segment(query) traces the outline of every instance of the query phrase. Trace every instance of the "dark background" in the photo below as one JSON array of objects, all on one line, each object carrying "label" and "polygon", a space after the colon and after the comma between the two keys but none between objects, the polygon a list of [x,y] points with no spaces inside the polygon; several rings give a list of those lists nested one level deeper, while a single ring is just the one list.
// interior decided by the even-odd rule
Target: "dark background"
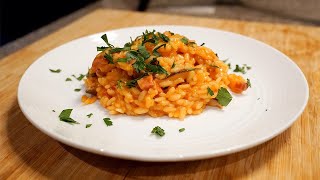
[{"label": "dark background", "polygon": [[16,39],[40,27],[45,25],[82,7],[90,3],[95,2],[95,0],[53,0],[49,1],[29,0],[20,1],[10,0],[0,0],[0,46],[8,42]]}]

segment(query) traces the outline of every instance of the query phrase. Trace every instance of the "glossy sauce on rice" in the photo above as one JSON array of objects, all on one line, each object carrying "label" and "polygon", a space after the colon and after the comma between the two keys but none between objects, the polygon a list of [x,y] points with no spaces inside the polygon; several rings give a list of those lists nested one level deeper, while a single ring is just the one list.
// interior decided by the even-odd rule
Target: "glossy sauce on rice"
[{"label": "glossy sauce on rice", "polygon": [[142,115],[147,114],[154,117],[166,116],[183,119],[187,115],[192,115],[199,114],[208,106],[216,106],[220,108],[229,104],[232,98],[227,89],[227,88],[236,93],[241,93],[248,88],[248,82],[241,76],[234,74],[228,74],[228,66],[222,61],[218,57],[212,50],[204,46],[197,45],[195,41],[191,40],[184,36],[167,31],[163,33],[152,31],[146,31],[142,35],[137,37],[134,41],[129,42],[122,48],[113,47],[108,41],[106,35],[101,37],[107,42],[107,47],[97,47],[101,51],[95,58],[85,80],[87,91],[91,96],[84,95],[81,100],[86,104],[91,104],[98,98],[102,106],[108,110],[112,114]]}]

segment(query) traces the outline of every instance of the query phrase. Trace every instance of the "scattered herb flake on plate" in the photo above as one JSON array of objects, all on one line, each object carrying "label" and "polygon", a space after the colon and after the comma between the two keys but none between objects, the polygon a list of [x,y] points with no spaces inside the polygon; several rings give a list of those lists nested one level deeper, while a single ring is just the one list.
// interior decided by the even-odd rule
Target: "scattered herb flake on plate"
[{"label": "scattered herb flake on plate", "polygon": [[113,123],[110,118],[105,118],[103,119],[106,125],[108,126],[112,126],[113,124]]},{"label": "scattered herb flake on plate", "polygon": [[218,93],[216,97],[217,100],[220,105],[225,106],[226,106],[231,102],[232,98],[231,94],[230,94],[226,88],[222,87],[218,90]]},{"label": "scattered herb flake on plate", "polygon": [[161,127],[157,126],[156,127],[155,126],[151,132],[152,134],[156,134],[162,137],[163,136],[165,135],[165,132]]},{"label": "scattered herb flake on plate", "polygon": [[65,82],[66,81],[72,81],[72,79],[70,78],[66,78]]},{"label": "scattered herb flake on plate", "polygon": [[78,88],[73,90],[76,92],[82,91],[80,90],[82,89]]},{"label": "scattered herb flake on plate", "polygon": [[89,118],[92,118],[90,117],[94,114],[93,113],[89,113],[91,114],[85,115]]},{"label": "scattered herb flake on plate", "polygon": [[185,128],[181,128],[180,127],[179,132],[184,132],[185,130]]},{"label": "scattered herb flake on plate", "polygon": [[66,122],[70,124],[81,124],[70,117],[71,114],[73,109],[66,109],[62,111],[59,116],[60,121]]},{"label": "scattered herb flake on plate", "polygon": [[86,128],[88,128],[92,126],[92,124],[86,124]]},{"label": "scattered herb flake on plate", "polygon": [[59,73],[63,70],[59,69],[55,69],[57,70],[52,69],[48,69],[53,73]]}]

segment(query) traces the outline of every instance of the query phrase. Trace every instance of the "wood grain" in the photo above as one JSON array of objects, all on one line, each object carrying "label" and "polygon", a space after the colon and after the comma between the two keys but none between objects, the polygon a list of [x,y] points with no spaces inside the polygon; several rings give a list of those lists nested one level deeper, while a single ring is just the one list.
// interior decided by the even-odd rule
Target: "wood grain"
[{"label": "wood grain", "polygon": [[[0,179],[56,179],[60,178],[81,179],[85,178],[92,179],[214,179],[315,179],[320,177],[320,87],[320,27],[296,26],[250,22],[200,18],[181,16],[174,16],[146,13],[100,9],[93,12],[75,21],[67,26],[36,42],[0,60],[0,163]],[[40,56],[54,48],[73,39],[97,32],[123,27],[143,25],[151,25],[153,24],[177,24],[201,26],[226,30],[246,35],[265,42],[283,52],[293,59],[303,71],[308,81],[310,89],[310,99],[304,112],[290,128],[275,138],[259,146],[237,153],[221,157],[197,161],[173,163],[147,163],[115,159],[92,154],[61,144],[42,133],[29,123],[20,110],[17,101],[17,85],[26,68]]]}]

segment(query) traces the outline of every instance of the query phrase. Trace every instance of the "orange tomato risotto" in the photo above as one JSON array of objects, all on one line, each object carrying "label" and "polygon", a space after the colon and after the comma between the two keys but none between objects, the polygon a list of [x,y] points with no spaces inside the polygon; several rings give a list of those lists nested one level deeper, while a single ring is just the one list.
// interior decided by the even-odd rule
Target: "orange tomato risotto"
[{"label": "orange tomato risotto", "polygon": [[115,47],[109,43],[106,34],[101,37],[106,43],[107,47],[97,47],[97,51],[102,51],[95,57],[85,80],[86,92],[92,95],[91,97],[83,96],[82,101],[86,104],[92,103],[98,98],[102,106],[107,109],[112,114],[143,115],[146,114],[155,117],[166,116],[183,119],[187,115],[193,115],[201,113],[208,106],[216,106],[220,108],[229,104],[232,99],[232,95],[228,92],[227,88],[236,93],[241,93],[248,88],[249,82],[239,75],[233,74],[228,74],[228,66],[222,61],[218,57],[212,50],[204,46],[200,45],[184,36],[167,31],[163,33],[152,31],[144,32],[133,41],[126,43],[123,48]]}]

